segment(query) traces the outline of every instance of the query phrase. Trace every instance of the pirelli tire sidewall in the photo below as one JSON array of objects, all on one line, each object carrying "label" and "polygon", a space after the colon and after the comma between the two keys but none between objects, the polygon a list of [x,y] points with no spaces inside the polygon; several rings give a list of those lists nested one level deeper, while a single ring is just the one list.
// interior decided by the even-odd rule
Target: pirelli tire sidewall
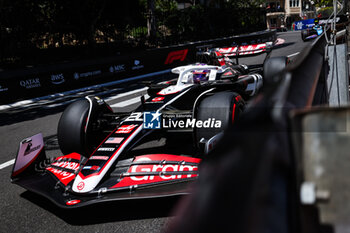
[{"label": "pirelli tire sidewall", "polygon": [[74,152],[87,156],[86,142],[85,127],[87,122],[87,118],[89,113],[89,107],[90,107],[89,103],[86,99],[82,99],[75,102],[69,105],[62,114],[58,124],[57,134],[59,146],[63,154],[68,154]]},{"label": "pirelli tire sidewall", "polygon": [[302,30],[301,33],[301,37],[303,41],[306,41],[306,39],[308,35],[308,31],[306,30]]}]

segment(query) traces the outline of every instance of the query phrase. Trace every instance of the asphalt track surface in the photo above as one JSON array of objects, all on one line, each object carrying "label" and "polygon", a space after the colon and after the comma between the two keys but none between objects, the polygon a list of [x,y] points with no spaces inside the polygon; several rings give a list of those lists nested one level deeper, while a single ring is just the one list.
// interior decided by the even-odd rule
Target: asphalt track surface
[{"label": "asphalt track surface", "polygon": [[[18,107],[0,110],[0,171],[0,232],[134,232],[160,232],[166,228],[168,221],[172,218],[173,208],[180,199],[176,197],[146,200],[124,201],[93,206],[75,210],[62,210],[58,208],[48,200],[25,190],[18,186],[10,183],[10,174],[19,143],[23,139],[42,131],[46,144],[47,156],[61,156],[57,142],[56,135],[57,124],[64,107],[70,102],[89,94],[96,94],[108,99],[108,103],[112,105],[114,109],[122,111],[131,110],[138,105],[137,96],[146,95],[146,90],[140,81],[121,85],[112,89],[102,89],[79,93],[70,96],[28,104]],[[300,32],[286,32],[278,34],[278,38],[284,39],[284,44],[274,49],[271,56],[288,56],[292,59],[297,59],[297,53],[310,44],[301,40]],[[241,59],[241,63],[250,64],[260,64],[265,56],[260,56]],[[169,78],[169,76],[154,77],[159,80]]]}]

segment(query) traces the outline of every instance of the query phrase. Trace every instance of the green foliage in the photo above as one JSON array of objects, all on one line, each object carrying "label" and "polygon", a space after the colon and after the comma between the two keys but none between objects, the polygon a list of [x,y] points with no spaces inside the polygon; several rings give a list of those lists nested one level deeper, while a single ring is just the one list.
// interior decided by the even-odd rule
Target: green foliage
[{"label": "green foliage", "polygon": [[322,15],[320,16],[322,17],[329,17],[333,12],[333,7],[325,7],[320,9],[319,9],[317,13]]},{"label": "green foliage", "polygon": [[[265,1],[259,0],[212,0],[205,4],[199,4],[199,0],[189,8],[178,10],[176,0],[129,0],[125,1],[105,0],[0,0],[0,37],[1,41],[0,54],[0,59],[19,56],[25,51],[32,51],[39,48],[73,47],[86,46],[93,49],[97,44],[112,43],[121,48],[128,46],[159,46],[188,41],[201,40],[215,38],[265,29],[264,14],[258,6]],[[156,38],[152,41],[148,40],[147,33],[148,2],[154,1],[154,7]]]},{"label": "green foliage", "polygon": [[266,12],[262,12],[260,8],[255,7],[239,8],[234,5],[227,4],[225,8],[208,7],[201,5],[192,6],[181,11],[172,11],[162,22],[166,27],[170,29],[172,35],[183,40],[200,40],[213,38],[217,38],[223,36],[231,36],[237,34],[254,31],[265,29],[265,22],[263,18]]},{"label": "green foliage", "polygon": [[318,7],[329,6],[333,6],[333,0],[317,0],[315,5]]},{"label": "green foliage", "polygon": [[156,11],[161,12],[169,12],[176,11],[177,9],[177,2],[174,0],[155,0],[155,3]]}]

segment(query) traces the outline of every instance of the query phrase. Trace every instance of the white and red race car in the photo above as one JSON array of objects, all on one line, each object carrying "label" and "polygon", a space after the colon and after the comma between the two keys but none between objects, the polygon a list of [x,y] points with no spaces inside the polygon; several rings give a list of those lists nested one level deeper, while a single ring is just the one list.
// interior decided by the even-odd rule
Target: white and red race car
[{"label": "white and red race car", "polygon": [[22,141],[18,153],[11,177],[12,182],[49,199],[61,208],[73,208],[101,202],[128,199],[157,197],[189,193],[187,185],[198,177],[198,167],[204,155],[214,148],[224,131],[237,121],[244,109],[246,100],[257,94],[262,86],[263,79],[262,75],[263,67],[251,69],[243,65],[220,66],[196,64],[174,68],[172,72],[179,75],[177,79],[158,84],[150,84],[148,91],[149,99],[140,98],[140,105],[135,111],[126,113],[114,112],[101,98],[90,96],[72,103],[62,114],[58,127],[58,140],[60,148],[64,155],[56,158],[46,158],[43,137],[40,133]]}]

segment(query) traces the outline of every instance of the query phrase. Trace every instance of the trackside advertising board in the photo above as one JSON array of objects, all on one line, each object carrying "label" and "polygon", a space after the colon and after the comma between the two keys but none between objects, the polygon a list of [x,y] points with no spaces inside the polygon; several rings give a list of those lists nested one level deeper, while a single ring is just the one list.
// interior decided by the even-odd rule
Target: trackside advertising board
[{"label": "trackside advertising board", "polygon": [[[315,20],[317,19],[307,19],[305,20],[297,21],[293,23],[293,30],[303,30],[308,28],[312,28],[315,24]],[[326,18],[317,18],[319,25],[324,25],[329,24],[333,22],[333,18],[330,19]],[[336,22],[337,24],[347,22],[347,17],[344,15],[340,15],[336,17]]]},{"label": "trackside advertising board", "polygon": [[99,84],[115,81],[124,80],[128,78],[170,69],[178,66],[185,65],[196,62],[196,54],[198,46],[213,44],[217,46],[231,46],[233,43],[241,45],[248,45],[276,41],[276,31],[263,31],[245,35],[222,38],[179,45],[128,53],[116,56],[106,57],[102,59],[97,59],[73,62],[64,64],[56,64],[19,70],[6,71],[0,72],[0,104],[4,104],[14,102],[18,100],[39,97],[47,95],[86,87]]},{"label": "trackside advertising board", "polygon": [[293,29],[296,30],[303,30],[308,28],[312,28],[315,25],[314,20],[316,19],[308,19],[306,20],[296,21],[293,26]]}]

